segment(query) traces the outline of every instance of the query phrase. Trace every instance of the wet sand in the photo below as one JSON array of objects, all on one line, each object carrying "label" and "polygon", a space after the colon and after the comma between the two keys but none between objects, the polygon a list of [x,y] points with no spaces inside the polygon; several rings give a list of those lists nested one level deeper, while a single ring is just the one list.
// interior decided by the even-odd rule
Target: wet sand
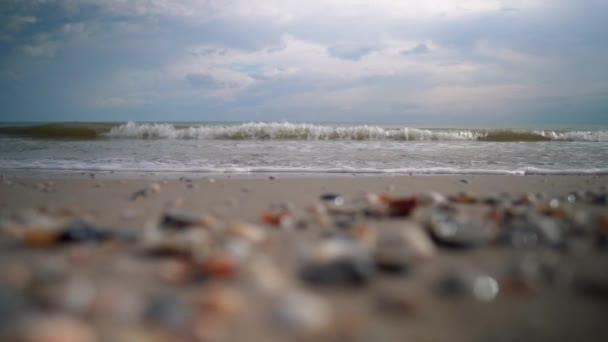
[{"label": "wet sand", "polygon": [[[260,226],[268,237],[241,265],[236,275],[228,279],[176,280],[166,259],[144,257],[134,246],[107,244],[45,248],[29,248],[10,244],[12,237],[4,236],[0,261],[3,269],[19,269],[54,260],[95,290],[114,284],[124,286],[109,302],[132,296],[144,305],[157,293],[182,300],[187,308],[210,293],[212,287],[229,287],[242,301],[236,318],[224,314],[207,319],[198,338],[193,338],[189,321],[187,338],[178,332],[178,340],[282,340],[288,338],[308,340],[401,341],[537,341],[608,340],[606,283],[599,283],[599,291],[579,291],[570,284],[571,273],[587,267],[598,268],[606,262],[608,253],[590,248],[586,240],[566,252],[542,247],[524,250],[495,245],[461,250],[438,248],[432,260],[415,264],[403,275],[376,273],[363,285],[316,286],[298,278],[306,248],[317,244],[322,234],[315,226],[304,229],[287,230],[260,223],[260,214],[274,205],[288,203],[290,207],[304,208],[318,201],[320,194],[333,193],[349,196],[363,192],[384,193],[397,197],[432,191],[447,195],[465,192],[481,197],[506,193],[516,196],[527,193],[544,193],[546,200],[578,191],[606,192],[608,176],[494,176],[486,175],[420,176],[327,176],[311,177],[278,175],[185,177],[158,175],[122,175],[54,174],[45,176],[7,177],[0,183],[0,218],[7,219],[24,210],[34,208],[44,213],[65,211],[105,228],[142,230],[144,226],[156,223],[163,212],[171,208],[212,215],[223,222],[252,222]],[[314,318],[298,318],[274,309],[277,299],[272,294],[259,289],[249,268],[256,255],[264,255],[287,285],[278,286],[285,293],[302,291],[327,304],[331,313],[326,328],[316,329],[327,322],[306,323]],[[131,340],[135,337],[175,340],[174,336],[135,324],[107,323],[102,313],[91,314],[90,307],[71,310],[70,317],[84,320],[82,324],[101,340]],[[499,280],[500,289],[497,296],[485,301],[458,294],[458,289],[448,288],[447,294],[439,294],[437,288],[446,274],[483,274]],[[505,286],[500,280],[508,278],[510,263],[527,255],[549,262],[555,279],[552,285],[524,286]],[[413,218],[364,219],[377,232],[397,230]],[[129,200],[135,192],[149,187],[153,183],[160,187],[135,200]],[[303,302],[301,309],[322,316],[327,310]],[[64,312],[63,304],[53,303],[50,313]],[[593,207],[593,213],[606,216],[608,208]],[[166,314],[154,321],[166,328]],[[168,303],[166,311],[177,310]],[[104,314],[116,314],[113,308]],[[474,208],[469,215],[478,215]]]}]

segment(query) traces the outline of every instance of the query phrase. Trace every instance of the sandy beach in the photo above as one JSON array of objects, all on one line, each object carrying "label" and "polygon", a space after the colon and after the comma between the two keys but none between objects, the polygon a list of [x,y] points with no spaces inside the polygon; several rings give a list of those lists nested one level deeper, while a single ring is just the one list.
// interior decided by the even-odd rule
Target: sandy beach
[{"label": "sandy beach", "polygon": [[[305,278],[300,272],[311,250],[342,224],[337,219],[327,229],[311,222],[304,226],[274,226],[270,219],[260,220],[262,212],[276,212],[276,208],[307,208],[318,202],[322,194],[337,194],[346,198],[363,193],[381,194],[394,200],[432,191],[447,196],[465,192],[476,199],[475,204],[455,201],[471,217],[485,218],[494,205],[480,203],[481,199],[505,194],[516,199],[526,194],[542,193],[537,204],[525,204],[531,208],[549,207],[569,213],[570,207],[605,218],[608,213],[606,204],[566,203],[564,197],[577,192],[607,193],[608,176],[494,176],[490,175],[412,176],[288,176],[280,174],[197,176],[146,174],[36,173],[24,176],[6,175],[0,183],[0,216],[3,229],[1,252],[2,286],[24,297],[29,304],[11,304],[11,298],[2,298],[19,324],[3,328],[4,336],[14,336],[29,318],[40,316],[42,334],[63,334],[104,341],[165,340],[219,341],[317,340],[378,341],[599,341],[608,339],[607,316],[608,281],[605,275],[606,249],[595,248],[595,235],[585,233],[567,242],[568,248],[556,248],[540,243],[521,248],[488,242],[478,246],[454,249],[432,243],[432,251],[424,261],[408,261],[407,271],[386,273],[380,268],[362,282],[354,285],[340,279]],[[193,267],[182,255],[150,256],[142,252],[140,239],[113,242],[28,245],[28,240],[17,231],[26,225],[24,217],[42,215],[82,220],[104,229],[129,231],[137,236],[148,227],[158,225],[165,213],[174,211],[212,218],[201,225],[228,227],[233,223],[248,222],[255,225],[254,242],[242,251],[237,243],[226,250],[237,260],[235,267],[206,263],[204,277],[189,277]],[[355,227],[365,227],[362,243],[368,243],[367,234],[375,245],[382,235],[413,224],[425,229],[419,218],[420,196],[414,212],[397,217],[357,217]],[[43,318],[50,315],[65,315],[63,323]],[[162,301],[152,310],[149,303],[161,294]],[[520,275],[519,267],[532,273],[532,280]],[[466,279],[475,279],[472,296]],[[32,333],[23,340],[39,341]],[[220,228],[212,234],[227,234]],[[77,341],[68,337],[60,341]]]}]

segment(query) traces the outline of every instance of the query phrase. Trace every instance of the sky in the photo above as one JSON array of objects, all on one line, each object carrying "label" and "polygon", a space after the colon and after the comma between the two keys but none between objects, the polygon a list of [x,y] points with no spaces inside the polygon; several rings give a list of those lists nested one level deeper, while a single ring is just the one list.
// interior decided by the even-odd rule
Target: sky
[{"label": "sky", "polygon": [[604,21],[608,10],[608,0],[429,0],[421,1],[305,0],[1,0],[0,5],[0,121],[306,121],[462,124],[608,124],[608,24]]}]

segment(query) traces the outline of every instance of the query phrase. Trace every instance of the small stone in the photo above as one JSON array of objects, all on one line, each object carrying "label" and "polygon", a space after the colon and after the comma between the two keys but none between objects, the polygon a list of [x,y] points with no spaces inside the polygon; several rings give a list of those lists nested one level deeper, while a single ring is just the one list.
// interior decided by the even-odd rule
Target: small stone
[{"label": "small stone", "polygon": [[273,180],[277,178],[273,176],[269,176],[268,178],[269,180]]},{"label": "small stone", "polygon": [[438,295],[449,298],[456,297],[460,297],[465,295],[469,292],[468,285],[465,278],[461,274],[455,273],[449,273],[442,275],[436,286],[435,290]]},{"label": "small stone", "polygon": [[441,278],[436,288],[437,293],[445,297],[458,297],[469,296],[482,302],[489,302],[495,299],[499,292],[499,284],[493,277],[483,274],[448,273]]},{"label": "small stone", "polygon": [[231,277],[235,275],[237,271],[238,266],[235,260],[227,255],[216,255],[208,258],[204,263],[204,272],[209,275],[215,277]]},{"label": "small stone", "polygon": [[418,203],[423,206],[429,206],[441,204],[446,202],[446,197],[441,194],[434,192],[430,192],[426,193],[418,194],[416,197]]},{"label": "small stone", "polygon": [[478,300],[483,302],[487,302],[491,301],[495,299],[499,292],[499,286],[497,281],[493,278],[489,276],[485,275],[479,275],[474,278],[473,283],[472,289],[474,297]]},{"label": "small stone", "polygon": [[408,197],[406,198],[392,198],[388,200],[388,204],[389,214],[392,216],[404,217],[409,215],[417,206],[417,201],[416,197]]},{"label": "small stone", "polygon": [[449,220],[445,221],[435,222],[430,229],[431,235],[437,244],[444,247],[455,248],[472,248],[483,244],[489,241],[490,235],[488,231],[482,226],[478,224],[468,223],[461,223]]},{"label": "small stone", "polygon": [[191,227],[198,226],[205,226],[204,220],[202,216],[197,213],[179,209],[166,210],[162,217],[160,224],[161,228],[168,229],[176,229],[178,230]]},{"label": "small stone", "polygon": [[27,227],[23,232],[22,238],[25,244],[32,247],[48,247],[56,244],[58,239],[58,235],[57,231],[44,227]]},{"label": "small stone", "polygon": [[161,187],[160,183],[156,182],[154,182],[150,184],[148,188],[149,188],[152,193],[159,193],[161,191]]},{"label": "small stone", "polygon": [[227,226],[225,231],[229,234],[243,238],[255,243],[260,243],[266,239],[266,234],[264,230],[259,226],[247,223],[235,223]]},{"label": "small stone", "polygon": [[321,195],[320,198],[321,201],[332,201],[332,202],[336,200],[336,198],[338,198],[341,196],[339,194],[333,193],[325,193]]},{"label": "small stone", "polygon": [[362,243],[354,242],[339,238],[330,238],[321,242],[300,270],[300,277],[309,284],[318,285],[365,285],[374,272],[374,262],[368,250]]},{"label": "small stone", "polygon": [[151,323],[159,325],[168,329],[176,330],[184,328],[188,322],[192,314],[188,307],[178,298],[172,295],[156,295],[150,299],[144,313],[144,319]]},{"label": "small stone", "polygon": [[469,180],[465,179],[460,179],[460,180],[459,182],[464,184],[468,184],[470,183]]},{"label": "small stone", "polygon": [[62,229],[58,236],[58,241],[65,243],[95,242],[99,242],[108,239],[109,235],[100,228],[92,224],[78,221],[71,223]]},{"label": "small stone", "polygon": [[273,307],[273,315],[275,319],[280,326],[293,333],[300,335],[313,335],[321,333],[329,327],[333,318],[333,310],[329,303],[322,298],[310,293],[299,291],[294,291],[281,295]]},{"label": "small stone", "polygon": [[281,223],[282,219],[290,215],[286,212],[276,212],[264,211],[260,216],[260,221],[266,224],[267,224],[275,226],[279,226]]},{"label": "small stone", "polygon": [[462,192],[458,194],[450,197],[450,200],[455,203],[462,204],[474,204],[478,201],[477,197],[472,194],[466,192]]}]

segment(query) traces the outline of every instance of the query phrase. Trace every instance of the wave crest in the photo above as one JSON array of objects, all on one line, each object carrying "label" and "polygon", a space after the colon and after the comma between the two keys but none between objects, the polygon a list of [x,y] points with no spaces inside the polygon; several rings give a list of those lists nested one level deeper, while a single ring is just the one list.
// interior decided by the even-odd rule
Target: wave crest
[{"label": "wave crest", "polygon": [[569,131],[565,132],[551,131],[511,130],[494,130],[422,129],[405,127],[401,128],[387,128],[370,125],[344,126],[330,126],[302,123],[277,122],[271,123],[247,123],[238,125],[220,126],[193,126],[181,127],[170,124],[141,124],[131,122],[113,127],[105,136],[110,138],[153,139],[214,139],[237,140],[352,140],[363,141],[367,140],[376,141],[381,140],[404,141],[552,141],[591,141],[595,142],[608,141],[608,131]]}]

